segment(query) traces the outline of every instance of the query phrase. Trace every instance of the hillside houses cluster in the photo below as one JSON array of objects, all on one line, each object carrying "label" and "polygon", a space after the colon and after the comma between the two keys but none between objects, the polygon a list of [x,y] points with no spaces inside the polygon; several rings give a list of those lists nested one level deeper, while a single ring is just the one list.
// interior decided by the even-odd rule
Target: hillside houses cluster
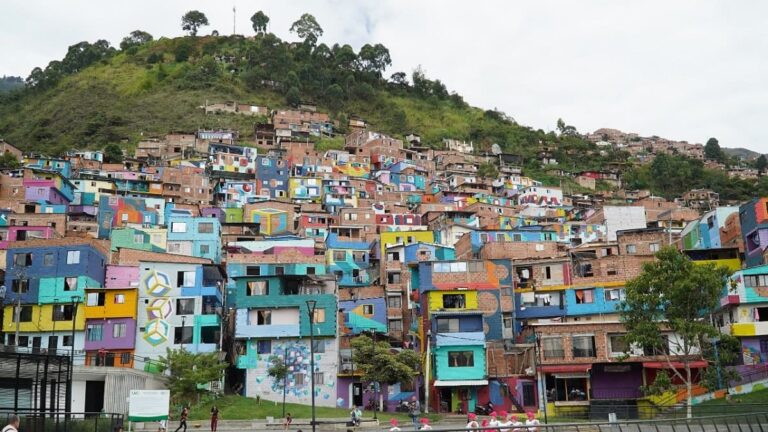
[{"label": "hillside houses cluster", "polygon": [[[160,358],[169,349],[220,353],[231,366],[221,383],[210,383],[211,389],[270,399],[309,404],[312,380],[318,405],[345,407],[366,406],[381,393],[386,410],[415,395],[436,411],[466,412],[489,401],[508,411],[543,408],[545,397],[550,406],[588,407],[604,400],[634,402],[643,397],[639,387],[673,364],[660,352],[626,345],[616,310],[625,285],[660,248],[672,243],[697,261],[722,263],[734,270],[734,288],[724,287],[721,313],[715,318],[724,331],[741,338],[744,366],[768,362],[768,206],[765,198],[736,207],[721,207],[708,192],[689,197],[696,207],[655,197],[644,191],[622,191],[609,197],[569,195],[521,174],[513,155],[500,155],[500,177],[492,179],[478,177],[478,165],[491,159],[472,153],[472,143],[446,141],[444,150],[421,147],[416,134],[404,141],[361,127],[350,132],[342,150],[318,151],[307,135],[319,135],[332,126],[326,115],[312,111],[274,111],[272,124],[256,126],[256,145],[245,145],[234,131],[206,130],[173,133],[137,144],[135,155],[118,164],[105,163],[101,152],[75,152],[64,158],[27,155],[20,168],[0,175],[0,258],[5,276],[1,341],[7,350],[75,354],[75,381],[72,411],[124,412],[127,389],[110,371],[129,373],[146,388],[162,387]],[[389,342],[394,350],[416,350],[429,365],[413,382],[373,387],[359,379],[360,369],[352,360],[351,340],[361,335]],[[284,384],[268,376],[267,369],[273,356],[282,358],[290,370]],[[703,358],[693,362],[697,374],[709,365]],[[221,109],[253,111],[236,104]],[[310,369],[310,351],[314,353],[315,369]]]}]

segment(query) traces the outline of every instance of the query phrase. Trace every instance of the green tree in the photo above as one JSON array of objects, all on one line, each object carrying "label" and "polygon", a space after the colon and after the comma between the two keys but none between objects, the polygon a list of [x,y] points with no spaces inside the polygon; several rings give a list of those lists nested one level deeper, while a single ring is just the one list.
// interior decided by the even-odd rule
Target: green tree
[{"label": "green tree", "polygon": [[326,102],[329,108],[334,111],[338,111],[343,105],[344,93],[343,89],[337,84],[332,84],[326,89],[325,96]]},{"label": "green tree", "polygon": [[[729,272],[726,268],[709,264],[701,265],[695,264],[686,256],[673,247],[666,247],[657,253],[655,261],[644,264],[640,275],[625,284],[626,298],[619,306],[621,318],[627,330],[626,342],[654,351],[670,365],[670,371],[686,386],[687,398],[687,416],[691,417],[693,378],[690,363],[701,356],[700,349],[705,338],[716,335],[717,331],[709,322],[710,315],[719,305],[719,298]],[[658,392],[671,387],[671,381],[663,375],[649,387],[649,391]],[[683,372],[671,366],[673,359],[684,364]],[[665,339],[664,334],[672,335]]]},{"label": "green tree", "polygon": [[477,173],[479,177],[490,178],[494,178],[494,179],[498,177],[498,170],[494,164],[489,162],[486,162],[479,165]]},{"label": "green tree", "polygon": [[142,45],[148,42],[153,40],[153,36],[149,33],[141,30],[133,30],[129,35],[122,39],[119,47],[123,50],[129,49],[129,48]]},{"label": "green tree", "polygon": [[270,364],[267,370],[268,376],[272,377],[279,388],[281,388],[283,393],[283,404],[282,408],[283,412],[281,416],[285,417],[285,405],[286,391],[285,380],[288,374],[288,367],[286,366],[283,358],[279,356],[271,356],[269,360]]},{"label": "green tree", "polygon": [[107,163],[119,163],[123,162],[124,155],[119,145],[113,143],[108,145],[104,149],[104,161]]},{"label": "green tree", "polygon": [[261,11],[257,11],[251,18],[252,26],[254,30],[257,34],[264,33],[266,32],[268,23],[269,23],[270,19],[268,16]]},{"label": "green tree", "polygon": [[293,107],[297,107],[301,102],[301,94],[297,87],[291,87],[286,94],[286,100],[287,104]]},{"label": "green tree", "polygon": [[755,167],[758,171],[758,175],[761,176],[765,171],[767,167],[768,169],[768,158],[763,154],[762,154],[756,159],[755,163]]},{"label": "green tree", "polygon": [[717,139],[713,137],[708,139],[704,147],[705,158],[709,160],[718,161],[724,161],[725,155],[722,150]]},{"label": "green tree", "polygon": [[196,10],[188,11],[188,12],[182,16],[182,29],[189,32],[190,36],[196,36],[198,31],[200,27],[209,25],[209,22],[206,16],[201,12]]},{"label": "green tree", "polygon": [[290,28],[290,32],[296,33],[299,38],[303,39],[305,43],[311,46],[314,46],[319,38],[323,34],[323,30],[312,14],[304,13],[298,20],[294,22]]},{"label": "green tree", "polygon": [[167,349],[166,356],[160,357],[160,367],[162,372],[166,373],[165,377],[173,402],[178,403],[189,404],[198,402],[201,395],[207,393],[206,385],[221,378],[223,372],[226,368],[226,364],[220,361],[217,353],[192,353],[183,348],[178,350]]},{"label": "green tree", "polygon": [[702,385],[711,390],[717,390],[721,388],[730,388],[730,383],[740,379],[741,377],[737,370],[733,367],[737,362],[741,355],[741,343],[738,338],[727,334],[719,334],[717,336],[718,342],[707,340],[703,347],[703,354],[710,364],[702,376],[701,381]]},{"label": "green tree", "polygon": [[20,163],[16,156],[9,152],[7,152],[0,155],[0,169],[15,169],[20,167]]},{"label": "green tree", "polygon": [[373,45],[367,44],[360,49],[358,56],[359,69],[363,72],[374,75],[376,78],[380,78],[386,67],[391,65],[392,63],[389,50],[384,45],[380,44]]},{"label": "green tree", "polygon": [[[352,355],[354,364],[362,371],[362,381],[370,383],[386,384],[411,383],[420,370],[421,364],[419,356],[415,351],[408,349],[398,351],[393,349],[388,342],[372,340],[369,336],[361,335],[352,340],[351,344],[353,351]],[[381,408],[382,396],[380,392],[379,404]]]}]

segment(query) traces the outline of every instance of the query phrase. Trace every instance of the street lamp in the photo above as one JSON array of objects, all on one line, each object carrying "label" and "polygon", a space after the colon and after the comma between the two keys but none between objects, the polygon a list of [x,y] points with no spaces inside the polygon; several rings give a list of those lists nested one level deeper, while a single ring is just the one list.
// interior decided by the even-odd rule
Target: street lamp
[{"label": "street lamp", "polygon": [[540,360],[539,356],[541,353],[540,340],[540,336],[533,327],[534,343],[534,369],[537,377],[539,392],[539,397],[543,404],[544,423],[548,424],[547,406],[548,402],[547,400],[546,383],[544,379],[544,374],[540,370]]},{"label": "street lamp", "polygon": [[[69,380],[66,391],[67,395],[66,406],[66,411],[71,413],[71,402],[73,393],[72,384],[74,375],[73,371],[74,363],[75,339],[76,323],[77,310],[78,304],[81,298],[78,296],[74,296],[71,298],[72,306],[72,328],[69,373]],[[17,332],[18,330],[18,323],[17,325]]]},{"label": "street lamp", "polygon": [[185,324],[186,316],[184,315],[182,315],[182,325],[181,329],[182,329],[180,341],[181,341],[181,349],[183,352],[184,348],[184,342],[185,334],[184,336],[185,330]]},{"label": "street lamp", "polygon": [[314,325],[314,316],[317,302],[314,300],[307,300],[306,303],[309,315],[310,333],[310,362],[311,392],[312,428],[312,432],[316,432],[316,422],[315,399],[315,376],[314,353],[314,333],[313,329]]}]

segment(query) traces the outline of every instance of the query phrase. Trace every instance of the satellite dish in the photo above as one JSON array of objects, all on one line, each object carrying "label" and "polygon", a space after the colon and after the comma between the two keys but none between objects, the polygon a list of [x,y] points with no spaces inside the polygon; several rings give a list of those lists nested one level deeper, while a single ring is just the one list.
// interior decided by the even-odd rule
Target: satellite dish
[{"label": "satellite dish", "polygon": [[498,144],[494,144],[491,146],[491,150],[492,154],[497,155],[501,154],[503,152]]}]

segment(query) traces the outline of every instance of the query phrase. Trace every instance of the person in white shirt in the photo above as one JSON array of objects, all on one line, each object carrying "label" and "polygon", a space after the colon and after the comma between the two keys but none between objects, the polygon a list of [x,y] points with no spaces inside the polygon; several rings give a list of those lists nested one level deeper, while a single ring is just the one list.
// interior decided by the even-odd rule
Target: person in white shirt
[{"label": "person in white shirt", "polygon": [[476,414],[472,413],[468,413],[468,421],[466,427],[468,429],[474,429],[479,428],[479,425],[476,418]]},{"label": "person in white shirt", "polygon": [[8,419],[8,425],[5,426],[2,430],[2,432],[18,432],[18,429],[20,424],[20,420],[19,416],[15,415],[10,415]]},{"label": "person in white shirt", "polygon": [[527,419],[525,423],[525,424],[528,428],[528,432],[538,432],[539,428],[537,427],[540,425],[539,421],[535,418],[535,414],[531,411],[527,411]]},{"label": "person in white shirt", "polygon": [[[511,424],[508,413],[505,411],[501,411],[500,416],[500,420],[498,421],[498,425],[499,427],[503,427],[510,426]],[[509,431],[508,427],[504,429],[500,429],[500,432],[509,432]]]},{"label": "person in white shirt", "polygon": [[420,426],[419,430],[432,430],[432,428],[430,424],[429,425],[429,420],[426,418],[421,418],[420,422],[421,424],[421,428]]},{"label": "person in white shirt", "polygon": [[512,415],[510,419],[511,426],[513,427],[512,432],[523,432],[524,429],[522,428],[523,424],[518,418],[516,415]]}]

